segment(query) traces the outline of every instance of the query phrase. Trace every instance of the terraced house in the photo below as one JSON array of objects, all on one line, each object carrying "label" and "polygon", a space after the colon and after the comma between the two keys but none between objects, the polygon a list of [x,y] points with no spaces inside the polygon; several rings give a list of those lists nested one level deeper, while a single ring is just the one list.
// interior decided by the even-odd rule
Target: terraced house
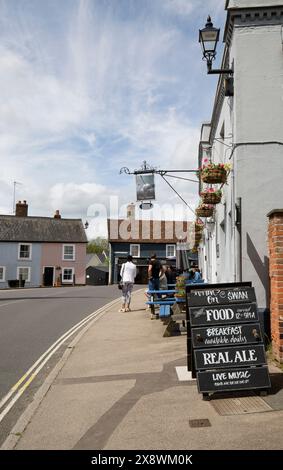
[{"label": "terraced house", "polygon": [[54,217],[28,217],[28,206],[26,201],[16,203],[16,211],[15,216],[9,215],[0,215],[0,288],[5,288],[16,284],[15,280],[24,281],[25,287],[32,287],[62,285],[85,285],[86,246],[87,240],[81,219],[63,219],[57,210]]}]

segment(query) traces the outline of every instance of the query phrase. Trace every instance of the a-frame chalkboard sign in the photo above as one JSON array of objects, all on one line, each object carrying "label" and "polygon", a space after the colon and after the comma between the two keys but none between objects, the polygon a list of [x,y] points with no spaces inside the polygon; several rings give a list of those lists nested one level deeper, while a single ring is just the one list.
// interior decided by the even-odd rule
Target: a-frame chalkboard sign
[{"label": "a-frame chalkboard sign", "polygon": [[198,390],[205,397],[210,393],[230,391],[259,389],[264,390],[270,388],[270,381],[264,347],[263,334],[259,320],[254,287],[249,283],[231,283],[225,284],[190,285],[186,287],[187,304],[187,346],[188,370],[192,370],[192,376],[197,378]]}]

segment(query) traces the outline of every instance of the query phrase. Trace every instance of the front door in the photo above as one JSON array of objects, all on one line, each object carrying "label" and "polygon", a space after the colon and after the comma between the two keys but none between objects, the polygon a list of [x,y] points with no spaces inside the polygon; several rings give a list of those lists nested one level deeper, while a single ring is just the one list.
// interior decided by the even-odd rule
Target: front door
[{"label": "front door", "polygon": [[44,270],[44,286],[53,286],[54,270],[54,268],[52,267],[45,267]]}]

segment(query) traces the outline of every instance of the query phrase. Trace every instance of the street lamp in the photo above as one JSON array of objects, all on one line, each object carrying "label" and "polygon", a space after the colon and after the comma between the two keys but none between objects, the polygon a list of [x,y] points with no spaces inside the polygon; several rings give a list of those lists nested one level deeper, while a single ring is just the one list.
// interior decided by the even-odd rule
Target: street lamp
[{"label": "street lamp", "polygon": [[220,29],[214,27],[210,16],[208,16],[207,21],[205,28],[199,30],[199,43],[201,44],[203,55],[203,60],[207,60],[207,68],[208,74],[233,74],[233,69],[216,69],[212,70],[212,63],[216,56],[216,52],[217,44],[219,40],[220,33]]}]

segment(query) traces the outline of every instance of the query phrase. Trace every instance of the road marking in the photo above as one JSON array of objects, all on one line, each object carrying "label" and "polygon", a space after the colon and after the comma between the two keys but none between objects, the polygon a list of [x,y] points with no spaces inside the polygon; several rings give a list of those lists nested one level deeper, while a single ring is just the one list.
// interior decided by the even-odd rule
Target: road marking
[{"label": "road marking", "polygon": [[[46,363],[61,346],[67,339],[75,333],[83,326],[92,320],[97,320],[113,305],[120,302],[120,298],[110,302],[99,309],[93,312],[88,316],[75,325],[59,338],[30,368],[18,381],[3,398],[0,402],[0,409],[4,407],[4,406],[12,396],[16,393],[14,397],[7,405],[0,414],[0,423],[37,375]],[[27,379],[26,383],[19,389],[20,385]]]}]

